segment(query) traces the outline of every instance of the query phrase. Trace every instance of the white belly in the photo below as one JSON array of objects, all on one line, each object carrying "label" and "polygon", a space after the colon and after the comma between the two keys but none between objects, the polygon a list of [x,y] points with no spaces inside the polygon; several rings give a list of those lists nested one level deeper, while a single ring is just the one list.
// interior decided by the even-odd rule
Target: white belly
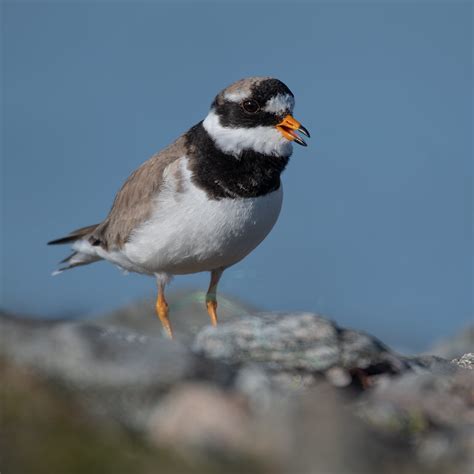
[{"label": "white belly", "polygon": [[121,265],[131,270],[151,274],[158,273],[181,274],[200,272],[233,265],[253,250],[266,236],[275,224],[281,209],[283,193],[281,188],[265,196],[256,198],[209,200],[205,192],[194,185],[190,179],[190,173],[186,167],[186,158],[175,165],[180,167],[182,179],[179,184],[173,181],[170,172],[166,185],[157,198],[151,218],[133,233],[130,240],[120,252],[131,265]]}]

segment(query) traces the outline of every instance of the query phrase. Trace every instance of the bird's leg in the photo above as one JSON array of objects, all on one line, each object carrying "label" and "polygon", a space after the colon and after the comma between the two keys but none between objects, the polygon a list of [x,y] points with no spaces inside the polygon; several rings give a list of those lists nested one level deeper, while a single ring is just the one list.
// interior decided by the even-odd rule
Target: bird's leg
[{"label": "bird's leg", "polygon": [[217,311],[216,313],[217,305],[217,301],[216,297],[217,289],[218,284],[223,272],[223,269],[220,269],[211,271],[211,276],[210,283],[208,291],[206,295],[206,304],[207,310],[211,320],[211,325],[216,326],[217,324]]},{"label": "bird's leg", "polygon": [[163,282],[158,282],[158,294],[155,307],[157,315],[158,316],[167,335],[171,340],[173,337],[173,333],[168,316],[168,304],[166,301],[164,294],[164,286],[165,286]]}]

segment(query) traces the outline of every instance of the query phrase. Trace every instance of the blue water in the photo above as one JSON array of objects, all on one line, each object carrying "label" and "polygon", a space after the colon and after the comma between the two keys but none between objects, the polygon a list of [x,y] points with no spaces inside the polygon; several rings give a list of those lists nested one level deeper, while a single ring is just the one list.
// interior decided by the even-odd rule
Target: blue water
[{"label": "blue water", "polygon": [[[127,175],[141,162],[205,116],[213,96],[228,83],[248,75],[273,75],[285,81],[296,95],[295,116],[313,133],[309,148],[297,148],[284,176],[285,200],[282,215],[273,232],[253,254],[225,274],[220,289],[268,310],[310,310],[328,314],[341,323],[366,330],[397,346],[416,349],[463,327],[472,319],[472,5],[454,2],[346,3],[233,3],[3,2],[3,41],[4,143],[3,152],[2,307],[42,317],[96,313],[114,308],[154,291],[154,280],[136,276],[123,277],[114,267],[101,263],[53,278],[49,274],[68,249],[45,247],[45,242],[78,227],[100,221],[106,215],[114,195]],[[172,285],[206,288],[207,274],[177,278]]]}]

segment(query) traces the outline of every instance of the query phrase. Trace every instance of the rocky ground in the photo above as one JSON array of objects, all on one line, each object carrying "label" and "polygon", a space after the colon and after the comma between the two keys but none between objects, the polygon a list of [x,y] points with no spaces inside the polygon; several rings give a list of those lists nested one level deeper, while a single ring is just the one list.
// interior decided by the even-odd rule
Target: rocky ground
[{"label": "rocky ground", "polygon": [[216,329],[208,326],[199,295],[189,296],[194,311],[179,310],[182,294],[175,299],[173,321],[179,335],[174,342],[164,338],[147,302],[89,322],[37,321],[4,314],[0,317],[2,383],[1,474],[84,473],[202,473],[401,474],[472,474],[474,470],[474,335],[472,330],[434,349],[444,357],[429,355],[407,357],[394,352],[372,336],[338,326],[335,322],[311,313],[255,313],[230,300],[224,300],[221,325]]}]

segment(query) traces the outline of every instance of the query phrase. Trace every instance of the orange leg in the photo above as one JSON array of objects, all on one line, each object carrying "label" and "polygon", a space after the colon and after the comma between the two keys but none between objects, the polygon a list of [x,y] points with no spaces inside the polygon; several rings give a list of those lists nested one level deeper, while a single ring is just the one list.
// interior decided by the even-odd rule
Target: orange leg
[{"label": "orange leg", "polygon": [[220,269],[218,270],[213,270],[211,273],[211,278],[209,287],[208,291],[206,295],[206,303],[207,311],[210,317],[212,326],[217,326],[217,301],[216,297],[217,289],[218,284],[224,270]]},{"label": "orange leg", "polygon": [[159,286],[157,299],[155,307],[157,315],[158,316],[167,335],[171,339],[173,339],[173,333],[168,316],[169,313],[168,308],[168,304],[166,301],[164,294],[164,284],[160,282]]}]

